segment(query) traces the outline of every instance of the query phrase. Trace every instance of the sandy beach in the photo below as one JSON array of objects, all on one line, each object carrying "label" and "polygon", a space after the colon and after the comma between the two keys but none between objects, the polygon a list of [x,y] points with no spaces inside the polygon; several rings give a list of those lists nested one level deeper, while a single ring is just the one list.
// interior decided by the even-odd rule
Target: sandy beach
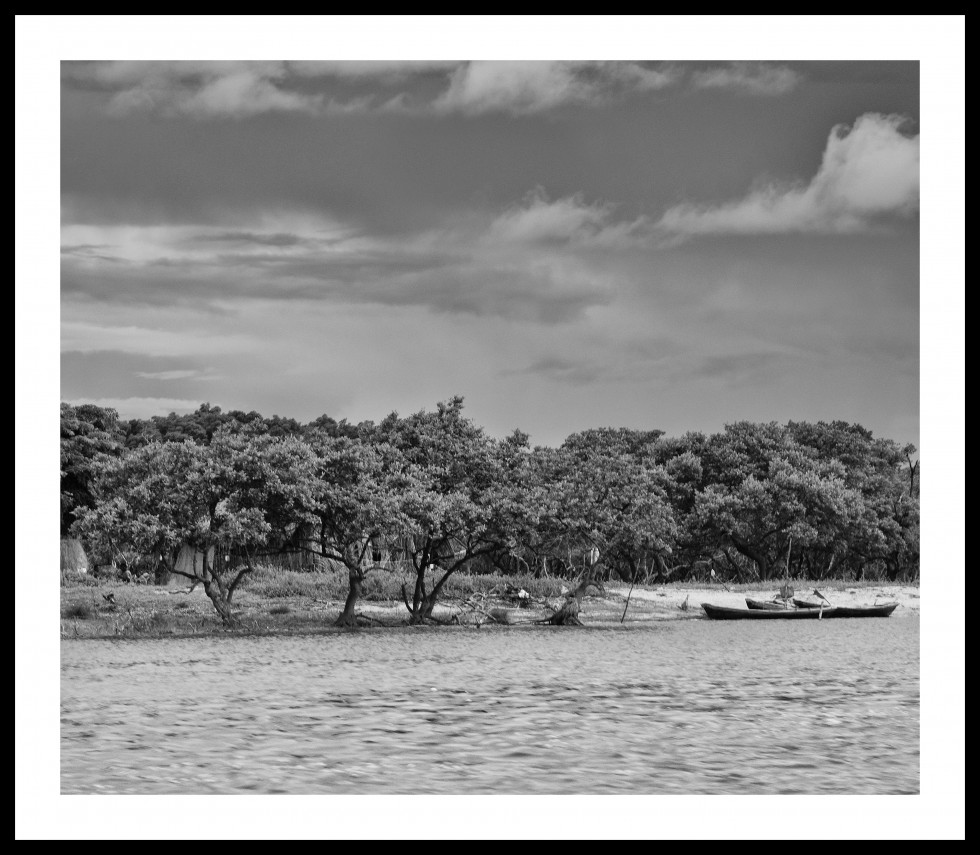
[{"label": "sandy beach", "polygon": [[[630,591],[629,585],[605,583],[605,595],[583,597],[580,616],[585,625],[620,623],[625,612],[625,622],[700,619],[705,617],[701,604],[706,603],[733,608],[746,608],[745,599],[770,600],[777,592],[777,588],[741,586],[727,590],[721,585],[688,586],[684,585],[636,586]],[[918,614],[920,607],[919,586],[886,584],[856,587],[840,582],[817,587],[832,605],[859,606],[890,602],[900,603],[893,617]],[[463,624],[480,623],[484,625],[503,623],[510,625],[529,624],[544,618],[547,612],[539,601],[526,609],[499,607],[494,611],[496,619],[477,613],[458,603],[447,601],[434,609],[434,617],[439,620],[450,620],[455,616]],[[397,622],[405,617],[405,607],[400,603],[360,603],[357,611],[365,616],[386,622]],[[812,588],[796,590],[796,597],[817,601]]]},{"label": "sandy beach", "polygon": [[[100,588],[80,587],[61,588],[62,638],[195,636],[229,632],[239,634],[316,633],[334,629],[333,624],[344,605],[340,599],[305,596],[263,596],[245,591],[236,602],[237,625],[233,628],[222,627],[211,604],[200,587],[189,593],[183,585],[149,586],[118,584]],[[620,625],[640,622],[705,619],[702,603],[745,609],[745,597],[762,600],[772,599],[778,587],[755,586],[689,585],[634,586],[606,582],[604,594],[582,598],[580,617],[584,626]],[[530,625],[544,621],[561,602],[561,598],[536,598],[525,609],[505,600],[476,597],[465,600],[449,598],[437,604],[432,615],[438,623],[475,627]],[[832,605],[856,606],[898,601],[900,605],[891,617],[899,619],[920,613],[920,593],[917,585],[845,583],[818,586]],[[363,626],[406,626],[408,615],[404,603],[394,600],[361,600],[356,608]],[[797,597],[813,599],[812,588],[796,587]],[[110,605],[103,597],[111,590],[116,602]]]}]

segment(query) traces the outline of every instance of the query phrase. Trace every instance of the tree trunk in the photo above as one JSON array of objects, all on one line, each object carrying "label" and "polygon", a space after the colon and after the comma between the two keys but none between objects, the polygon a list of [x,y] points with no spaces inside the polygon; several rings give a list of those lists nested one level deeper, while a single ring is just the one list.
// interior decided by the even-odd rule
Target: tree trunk
[{"label": "tree trunk", "polygon": [[453,570],[451,567],[449,570],[445,571],[443,577],[436,582],[428,593],[425,593],[424,584],[421,590],[422,596],[418,606],[417,615],[409,622],[420,624],[432,618],[432,613],[442,588],[448,576],[452,574]]},{"label": "tree trunk", "polygon": [[223,623],[228,626],[233,625],[235,621],[230,604],[221,588],[214,580],[213,576],[205,570],[206,574],[203,583],[205,593],[211,601],[219,615]]},{"label": "tree trunk", "polygon": [[336,626],[352,627],[356,626],[356,617],[355,610],[356,604],[362,593],[364,577],[364,572],[359,568],[349,568],[349,589],[342,612],[335,622]]},{"label": "tree trunk", "polygon": [[422,605],[427,598],[424,585],[425,569],[424,563],[417,571],[417,575],[415,587],[413,594],[412,607],[409,622],[412,625],[421,624],[424,620],[422,613]]},{"label": "tree trunk", "polygon": [[556,613],[541,623],[560,626],[583,626],[582,622],[578,616],[580,611],[582,598],[589,586],[593,584],[590,571],[575,589],[568,594],[565,602]]},{"label": "tree trunk", "polygon": [[437,600],[437,595],[434,590],[424,597],[420,604],[420,610],[418,620],[413,622],[422,623],[427,620],[431,619],[432,613]]}]

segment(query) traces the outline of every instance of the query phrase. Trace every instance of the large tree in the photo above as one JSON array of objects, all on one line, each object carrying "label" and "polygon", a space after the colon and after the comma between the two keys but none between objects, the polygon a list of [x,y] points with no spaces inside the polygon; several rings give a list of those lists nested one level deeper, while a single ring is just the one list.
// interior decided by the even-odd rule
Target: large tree
[{"label": "large tree", "polygon": [[338,626],[356,625],[356,605],[361,595],[366,575],[372,567],[371,553],[380,540],[393,543],[410,536],[415,531],[414,522],[406,508],[424,488],[419,472],[393,447],[385,443],[373,445],[345,436],[335,436],[318,430],[309,437],[316,461],[316,479],[308,510],[315,519],[320,555],[343,565],[348,571],[349,587],[343,611],[337,620]]},{"label": "large tree", "polygon": [[838,460],[821,460],[809,449],[796,443],[786,430],[775,424],[752,424],[741,422],[712,437],[704,453],[705,475],[710,481],[696,497],[693,517],[696,525],[709,541],[713,540],[721,547],[729,546],[754,563],[762,580],[772,579],[779,562],[788,560],[790,539],[797,548],[826,548],[832,545],[842,529],[860,510],[860,494],[844,482],[845,468]]},{"label": "large tree", "polygon": [[[232,597],[245,575],[253,570],[256,554],[274,532],[285,536],[295,526],[307,520],[306,511],[312,500],[314,462],[311,450],[301,441],[218,431],[206,447],[190,441],[179,443],[155,442],[132,450],[122,458],[105,462],[96,484],[100,500],[77,521],[76,532],[89,539],[103,538],[116,543],[124,543],[141,553],[159,555],[170,571],[200,582],[223,622],[233,624]],[[191,547],[199,557],[191,571],[179,565],[176,558],[184,545]]]},{"label": "large tree", "polygon": [[554,525],[565,529],[570,545],[590,552],[589,566],[604,575],[614,572],[632,582],[648,562],[655,564],[671,552],[676,533],[676,523],[667,492],[672,481],[666,469],[655,462],[653,451],[661,431],[607,431],[592,431],[568,437],[556,456],[552,490],[556,500]]},{"label": "large tree", "polygon": [[391,413],[374,431],[375,441],[383,441],[396,448],[419,475],[419,487],[406,496],[405,511],[412,523],[414,533],[403,546],[414,570],[415,578],[411,598],[404,592],[411,623],[417,624],[431,619],[433,609],[449,577],[479,558],[511,548],[515,541],[515,532],[523,528],[528,511],[525,473],[528,453],[527,436],[518,431],[505,441],[495,441],[463,414],[463,399],[457,396],[439,404],[434,412],[422,411],[402,419]]}]

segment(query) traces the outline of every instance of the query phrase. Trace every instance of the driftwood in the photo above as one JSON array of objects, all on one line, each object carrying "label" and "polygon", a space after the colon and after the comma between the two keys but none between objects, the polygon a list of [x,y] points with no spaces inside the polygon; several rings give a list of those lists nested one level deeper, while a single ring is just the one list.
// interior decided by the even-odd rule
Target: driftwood
[{"label": "driftwood", "polygon": [[582,622],[579,616],[582,600],[590,586],[601,592],[601,585],[592,579],[592,574],[588,573],[573,590],[567,593],[565,602],[549,617],[534,623],[559,626],[583,626]]}]

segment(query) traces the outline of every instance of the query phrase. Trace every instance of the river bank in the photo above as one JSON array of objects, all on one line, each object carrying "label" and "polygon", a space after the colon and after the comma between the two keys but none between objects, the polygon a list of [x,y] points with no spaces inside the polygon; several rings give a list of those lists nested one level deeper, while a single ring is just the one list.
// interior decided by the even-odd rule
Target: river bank
[{"label": "river bank", "polygon": [[[66,639],[103,638],[192,637],[233,634],[246,635],[309,634],[344,631],[332,626],[343,607],[342,598],[285,589],[271,592],[262,586],[242,592],[236,600],[236,626],[224,627],[201,587],[189,592],[186,583],[161,586],[128,585],[114,582],[95,585],[64,586],[61,590],[61,637]],[[745,598],[770,599],[779,585],[701,585],[675,584],[636,587],[606,582],[604,595],[584,597],[580,615],[585,626],[704,618],[702,603],[741,608],[745,606]],[[447,599],[435,608],[433,616],[441,624],[475,628],[540,624],[561,601],[560,586],[550,595],[532,595],[524,608],[517,600],[499,595],[495,587]],[[894,618],[920,612],[919,585],[834,582],[820,585],[819,590],[834,605],[854,606],[882,602],[899,602]],[[364,628],[407,625],[407,611],[403,602],[389,598],[361,601],[357,610]],[[802,582],[794,586],[799,595],[809,595],[813,584]]]}]

